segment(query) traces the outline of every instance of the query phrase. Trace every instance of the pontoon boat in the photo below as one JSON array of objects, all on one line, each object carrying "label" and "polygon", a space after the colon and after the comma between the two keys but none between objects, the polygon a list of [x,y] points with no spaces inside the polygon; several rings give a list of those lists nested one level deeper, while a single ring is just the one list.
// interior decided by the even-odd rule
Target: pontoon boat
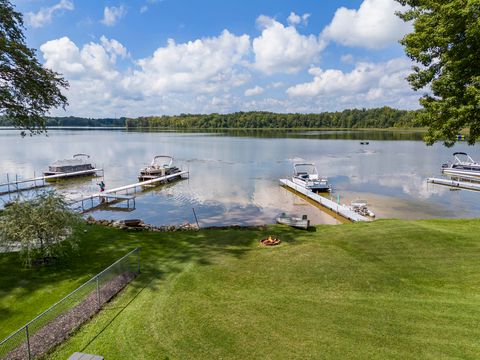
[{"label": "pontoon boat", "polygon": [[295,184],[299,185],[314,192],[330,192],[331,188],[326,178],[319,178],[318,172],[314,164],[310,163],[298,163],[294,165],[294,174],[292,180]]},{"label": "pontoon boat", "polygon": [[78,176],[92,175],[96,173],[95,166],[89,161],[90,156],[86,154],[75,154],[72,159],[59,160],[53,163],[48,167],[48,171],[43,172],[45,176],[65,174],[77,172],[83,172]]},{"label": "pontoon boat", "polygon": [[461,152],[455,152],[453,155],[455,160],[454,162],[450,162],[442,165],[442,172],[447,175],[454,176],[463,177],[461,176],[470,177],[480,177],[480,164],[475,162],[467,153]]},{"label": "pontoon boat", "polygon": [[173,157],[164,155],[160,155],[154,157],[150,165],[140,170],[139,181],[143,181],[182,172],[179,168],[173,165]]}]

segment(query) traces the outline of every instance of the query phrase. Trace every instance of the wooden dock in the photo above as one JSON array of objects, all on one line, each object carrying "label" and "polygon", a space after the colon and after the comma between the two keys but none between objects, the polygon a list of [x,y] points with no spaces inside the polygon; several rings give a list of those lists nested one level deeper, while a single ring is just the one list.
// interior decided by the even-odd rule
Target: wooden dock
[{"label": "wooden dock", "polygon": [[365,221],[369,221],[371,220],[351,210],[347,207],[343,205],[338,204],[331,200],[323,197],[309,190],[304,187],[298,185],[287,179],[280,179],[281,184],[302,194],[324,207],[350,221],[354,222]]},{"label": "wooden dock", "polygon": [[7,174],[7,183],[0,183],[0,195],[4,195],[14,193],[36,189],[41,188],[47,186],[46,181],[51,180],[67,178],[80,176],[84,175],[95,174],[98,172],[102,172],[103,174],[103,169],[92,169],[88,170],[67,173],[52,175],[35,177],[28,179],[19,179],[18,175],[15,175],[15,180],[10,180],[10,176]]},{"label": "wooden dock", "polygon": [[455,188],[476,191],[480,191],[480,183],[471,182],[456,180],[440,178],[427,178],[427,183],[429,183],[446,186],[453,188]]}]

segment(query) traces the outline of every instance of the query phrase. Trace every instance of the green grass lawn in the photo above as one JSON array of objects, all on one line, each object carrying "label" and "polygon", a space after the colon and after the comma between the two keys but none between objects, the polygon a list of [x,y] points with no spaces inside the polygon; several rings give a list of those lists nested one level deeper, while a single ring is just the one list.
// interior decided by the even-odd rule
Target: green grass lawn
[{"label": "green grass lawn", "polygon": [[[229,359],[356,358],[361,359],[476,358],[480,356],[480,220],[440,220],[411,222],[392,220],[382,220],[371,223],[316,227],[316,231],[306,232],[273,225],[267,231],[217,230],[183,233],[128,233],[101,227],[89,227],[77,254],[62,264],[43,269],[11,271],[17,268],[11,255],[0,255],[0,336],[6,335],[135,246],[142,246],[142,274],[113,301],[48,358],[65,360],[74,350],[101,354],[107,359]],[[257,241],[271,232],[284,240],[277,248],[263,248]]]}]

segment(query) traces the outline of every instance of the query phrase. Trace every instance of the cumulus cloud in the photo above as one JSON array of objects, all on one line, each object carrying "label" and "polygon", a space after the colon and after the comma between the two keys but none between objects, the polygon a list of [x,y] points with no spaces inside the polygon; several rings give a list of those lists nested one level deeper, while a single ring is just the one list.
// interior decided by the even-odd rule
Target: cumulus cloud
[{"label": "cumulus cloud", "polygon": [[260,71],[267,74],[280,73],[295,73],[303,69],[312,63],[318,56],[325,46],[324,42],[313,35],[308,36],[300,34],[294,26],[285,26],[273,19],[266,16],[260,16],[257,20],[257,24],[263,29],[261,35],[253,40],[253,49],[255,56],[255,60],[254,67]]},{"label": "cumulus cloud", "polygon": [[[119,41],[101,36],[99,43],[91,42],[80,48],[67,37],[46,42],[40,48],[47,67],[64,74],[70,82],[68,96],[71,105],[70,110],[77,114],[87,116],[106,116],[111,109],[121,112],[123,108],[126,114],[138,115],[150,110],[152,114],[161,113],[169,113],[180,108],[195,112],[200,104],[194,102],[195,94],[217,93],[225,95],[216,97],[224,100],[234,104],[234,100],[224,97],[229,89],[242,85],[251,78],[245,70],[245,58],[250,52],[250,41],[247,35],[237,36],[225,31],[217,37],[200,39],[185,43],[177,44],[171,39],[165,47],[158,48],[152,56],[138,60],[133,60],[132,67],[121,71],[115,62],[120,58],[129,58],[128,51]],[[209,104],[209,109],[222,106],[221,102]]]},{"label": "cumulus cloud", "polygon": [[114,26],[126,13],[126,8],[122,5],[118,7],[111,6],[113,7],[108,7],[108,6],[104,8],[104,16],[100,23],[102,23],[107,26]]},{"label": "cumulus cloud", "polygon": [[317,67],[310,68],[309,73],[314,76],[313,81],[288,88],[287,93],[292,96],[315,96],[336,93],[355,93],[364,92],[375,87],[382,88],[396,88],[403,85],[408,86],[405,78],[410,71],[411,63],[407,60],[403,58],[397,58],[384,63],[370,63],[364,62],[358,63],[352,71],[346,73],[340,70],[334,69],[323,70]]},{"label": "cumulus cloud", "polygon": [[314,77],[311,82],[304,83],[293,86],[287,89],[287,94],[292,97],[315,98],[335,98],[340,102],[355,104],[383,104],[395,102],[401,106],[402,99],[408,99],[417,98],[405,79],[410,72],[411,66],[411,62],[405,58],[397,58],[386,62],[380,63],[373,63],[363,62],[357,63],[352,71],[348,72],[344,72],[340,70],[334,69],[323,70],[317,67],[310,68],[309,73]]},{"label": "cumulus cloud", "polygon": [[51,6],[53,7],[41,8],[37,13],[31,12],[26,13],[26,23],[34,28],[38,28],[50,23],[51,23],[54,14],[62,10],[67,10],[71,11],[74,10],[74,5],[73,1],[69,0],[61,0],[58,4]]},{"label": "cumulus cloud", "polygon": [[312,15],[307,13],[300,16],[293,12],[292,11],[287,19],[287,20],[289,24],[294,26],[300,24],[307,25],[308,23],[308,18]]},{"label": "cumulus cloud", "polygon": [[247,89],[244,93],[245,96],[253,96],[261,94],[264,92],[264,89],[258,85],[252,88]]},{"label": "cumulus cloud", "polygon": [[174,40],[170,39],[166,47],[158,48],[152,56],[137,61],[140,70],[134,72],[134,74],[125,80],[131,87],[141,89],[146,93],[151,94],[165,93],[170,91],[183,92],[210,92],[242,85],[249,77],[248,73],[240,69],[237,65],[244,63],[245,57],[250,51],[250,41],[248,35],[236,36],[225,30],[220,36],[195,40],[180,44],[176,44]]},{"label": "cumulus cloud", "polygon": [[402,6],[394,0],[364,0],[358,10],[342,7],[337,10],[331,23],[326,27],[322,33],[322,38],[326,41],[333,41],[348,46],[355,46],[369,48],[381,48],[389,45],[401,39],[405,34],[411,30],[411,25],[404,22],[395,15],[396,11],[402,10]]},{"label": "cumulus cloud", "polygon": [[123,60],[125,58],[129,55],[128,54],[127,50],[121,43],[114,39],[108,39],[104,36],[101,36],[100,41],[105,50],[110,53],[111,58],[112,62],[116,62],[116,56],[120,56]]}]

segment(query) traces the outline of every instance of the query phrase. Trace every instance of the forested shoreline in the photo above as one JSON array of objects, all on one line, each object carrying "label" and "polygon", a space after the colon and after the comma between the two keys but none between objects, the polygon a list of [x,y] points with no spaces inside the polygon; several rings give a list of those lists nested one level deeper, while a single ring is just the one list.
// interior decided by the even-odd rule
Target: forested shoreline
[{"label": "forested shoreline", "polygon": [[416,120],[419,111],[398,110],[387,107],[382,108],[345,110],[340,112],[327,112],[316,114],[303,114],[295,113],[285,114],[266,112],[240,112],[229,114],[211,114],[207,115],[195,114],[185,114],[173,116],[155,116],[127,119],[126,124],[127,128],[147,128],[186,129],[190,128],[211,129],[219,128],[248,129],[273,129],[318,128],[408,128],[421,126]]},{"label": "forested shoreline", "polygon": [[[388,107],[371,109],[355,109],[338,112],[326,112],[315,114],[256,112],[239,112],[228,114],[190,114],[153,116],[134,118],[102,118],[98,119],[77,117],[49,117],[45,119],[47,127],[62,126],[109,127],[113,126],[117,127],[157,129],[283,129],[334,128],[412,128],[421,126],[417,120],[419,111],[393,109]],[[0,126],[12,126],[14,123],[5,118],[0,118]]]}]

